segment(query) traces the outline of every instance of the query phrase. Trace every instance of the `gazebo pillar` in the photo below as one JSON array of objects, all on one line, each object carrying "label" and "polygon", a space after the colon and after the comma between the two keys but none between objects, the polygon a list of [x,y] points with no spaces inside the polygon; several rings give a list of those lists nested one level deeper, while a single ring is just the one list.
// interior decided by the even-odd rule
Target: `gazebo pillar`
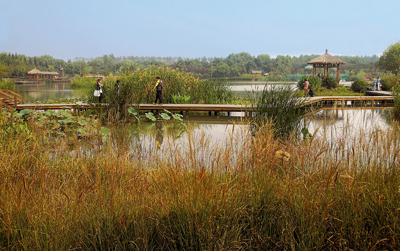
[{"label": "gazebo pillar", "polygon": [[340,79],[340,69],[338,64],[337,69],[337,82],[339,85]]}]

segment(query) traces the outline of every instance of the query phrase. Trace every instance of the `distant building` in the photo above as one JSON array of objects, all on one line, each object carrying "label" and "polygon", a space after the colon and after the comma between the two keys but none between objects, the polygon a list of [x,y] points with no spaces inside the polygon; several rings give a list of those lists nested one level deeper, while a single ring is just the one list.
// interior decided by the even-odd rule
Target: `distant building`
[{"label": "distant building", "polygon": [[45,79],[57,79],[59,74],[58,72],[43,72],[35,68],[34,69],[26,73],[26,78],[31,81],[39,81]]}]

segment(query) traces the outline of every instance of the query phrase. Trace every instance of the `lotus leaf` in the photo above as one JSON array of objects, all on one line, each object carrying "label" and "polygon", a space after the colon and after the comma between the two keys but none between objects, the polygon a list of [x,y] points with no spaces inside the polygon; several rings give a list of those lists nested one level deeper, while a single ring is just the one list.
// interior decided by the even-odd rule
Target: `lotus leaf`
[{"label": "lotus leaf", "polygon": [[164,113],[161,113],[160,115],[162,119],[166,120],[170,120],[171,118],[168,114]]},{"label": "lotus leaf", "polygon": [[174,114],[172,115],[174,119],[179,121],[183,121],[183,118],[182,120],[183,115],[179,114]]},{"label": "lotus leaf", "polygon": [[154,117],[153,113],[149,112],[144,114],[146,115],[146,117],[152,121],[156,121],[157,120],[156,117]]},{"label": "lotus leaf", "polygon": [[128,112],[133,115],[136,116],[138,115],[137,109],[130,107],[132,108],[128,108]]},{"label": "lotus leaf", "polygon": [[23,109],[25,110],[20,111],[20,115],[22,116],[29,115],[32,111],[28,109]]}]

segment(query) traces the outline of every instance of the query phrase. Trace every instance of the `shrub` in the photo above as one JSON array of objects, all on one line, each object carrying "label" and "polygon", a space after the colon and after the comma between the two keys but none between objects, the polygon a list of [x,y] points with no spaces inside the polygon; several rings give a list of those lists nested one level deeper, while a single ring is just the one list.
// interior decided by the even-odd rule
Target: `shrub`
[{"label": "shrub", "polygon": [[307,79],[308,80],[310,85],[311,85],[313,89],[320,87],[322,83],[322,79],[320,77],[316,76],[303,76],[298,82],[297,87],[301,90],[303,89],[305,80]]},{"label": "shrub", "polygon": [[265,85],[263,92],[258,96],[256,96],[254,107],[257,112],[258,116],[253,117],[253,123],[257,126],[251,129],[257,129],[269,124],[273,125],[274,131],[275,138],[287,138],[292,133],[301,131],[302,122],[301,118],[306,114],[307,110],[304,105],[307,99],[298,99],[293,91],[291,86],[287,85],[280,86],[274,85]]},{"label": "shrub", "polygon": [[328,89],[332,89],[336,88],[338,84],[337,85],[337,80],[331,76],[325,76],[325,77],[322,81],[322,86]]},{"label": "shrub", "polygon": [[395,88],[400,85],[400,78],[393,75],[394,76],[390,76],[382,77],[381,80],[382,90],[385,91],[392,91],[394,87]]},{"label": "shrub", "polygon": [[[155,95],[152,91],[155,85],[157,75],[163,80],[163,103],[174,103],[174,96],[190,97],[190,103],[197,104],[209,104],[228,103],[232,97],[232,92],[228,87],[226,82],[219,82],[208,79],[204,80],[200,80],[190,73],[186,73],[165,67],[154,67],[145,69],[138,69],[125,75],[118,77],[121,84],[119,93],[116,92],[115,85],[117,77],[107,77],[103,82],[103,97],[102,102],[109,103],[111,107],[118,108],[118,112],[124,112],[124,108],[126,104],[132,104],[151,103],[155,100]],[[94,79],[87,92],[88,101],[95,102],[98,100],[92,95],[96,86]]]},{"label": "shrub", "polygon": [[2,80],[0,78],[0,89],[8,89],[12,91],[15,91],[16,87],[15,89],[15,83],[12,81],[8,79]]},{"label": "shrub", "polygon": [[77,76],[71,81],[70,86],[72,88],[84,88],[95,87],[97,79],[96,78],[86,77],[81,77]]},{"label": "shrub", "polygon": [[351,84],[351,89],[355,92],[360,93],[364,93],[367,89],[368,84],[365,80],[361,79],[356,79],[352,85]]},{"label": "shrub", "polygon": [[400,118],[400,87],[398,84],[397,86],[393,88],[392,92],[394,99],[394,117],[399,120]]}]

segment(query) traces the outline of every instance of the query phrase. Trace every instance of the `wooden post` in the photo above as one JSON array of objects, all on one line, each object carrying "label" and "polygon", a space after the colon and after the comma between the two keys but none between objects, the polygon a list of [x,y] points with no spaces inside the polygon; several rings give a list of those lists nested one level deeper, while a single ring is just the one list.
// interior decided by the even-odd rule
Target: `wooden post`
[{"label": "wooden post", "polygon": [[337,82],[339,85],[340,79],[340,69],[338,64],[337,69]]}]

